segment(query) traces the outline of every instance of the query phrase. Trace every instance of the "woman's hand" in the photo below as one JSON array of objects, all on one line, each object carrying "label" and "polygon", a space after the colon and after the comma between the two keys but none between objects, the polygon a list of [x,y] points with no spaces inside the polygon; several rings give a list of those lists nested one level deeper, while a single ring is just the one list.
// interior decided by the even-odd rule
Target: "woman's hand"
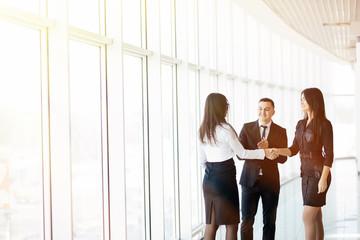
[{"label": "woman's hand", "polygon": [[318,194],[325,192],[328,186],[327,184],[327,180],[330,173],[330,167],[328,166],[323,166],[323,170],[321,176],[321,177],[318,184]]},{"label": "woman's hand", "polygon": [[325,192],[327,188],[327,183],[326,179],[320,178],[318,185],[318,194]]}]

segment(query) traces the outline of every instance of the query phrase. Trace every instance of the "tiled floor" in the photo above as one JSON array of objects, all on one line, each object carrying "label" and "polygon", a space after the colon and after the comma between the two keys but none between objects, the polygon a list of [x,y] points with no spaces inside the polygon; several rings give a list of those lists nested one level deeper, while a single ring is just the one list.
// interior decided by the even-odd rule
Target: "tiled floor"
[{"label": "tiled floor", "polygon": [[[339,160],[335,161],[332,170],[332,182],[327,197],[327,205],[323,207],[323,218],[325,234],[325,239],[360,239],[360,185],[360,176],[357,175],[356,161],[353,158],[348,160]],[[300,177],[280,187],[281,188],[277,217],[276,240],[299,240],[305,239],[304,234],[304,229],[302,221],[302,213],[303,209],[302,202]],[[261,216],[262,210],[260,203],[254,227],[254,240],[262,239],[262,218]]]}]

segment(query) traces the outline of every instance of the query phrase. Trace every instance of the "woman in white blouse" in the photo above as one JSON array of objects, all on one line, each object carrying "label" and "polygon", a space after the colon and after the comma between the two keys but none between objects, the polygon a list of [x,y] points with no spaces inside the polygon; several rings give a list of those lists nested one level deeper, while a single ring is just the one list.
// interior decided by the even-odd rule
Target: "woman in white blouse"
[{"label": "woman in white blouse", "polygon": [[272,159],[278,157],[268,149],[246,150],[239,141],[236,133],[232,126],[228,123],[225,118],[227,114],[229,105],[225,96],[218,93],[210,93],[206,100],[203,121],[199,129],[200,147],[200,160],[202,165],[206,168],[203,183],[203,191],[205,203],[206,219],[206,226],[204,238],[206,240],[214,239],[219,225],[226,225],[226,240],[236,239],[238,225],[240,221],[238,191],[236,180],[236,171],[233,158],[235,154],[244,159],[258,159],[262,160],[266,157]]}]

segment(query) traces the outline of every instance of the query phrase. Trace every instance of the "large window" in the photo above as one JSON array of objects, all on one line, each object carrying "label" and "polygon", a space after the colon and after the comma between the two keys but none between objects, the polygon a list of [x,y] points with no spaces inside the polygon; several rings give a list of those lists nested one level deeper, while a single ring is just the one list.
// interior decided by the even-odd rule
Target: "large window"
[{"label": "large window", "polygon": [[146,233],[145,231],[146,227],[145,223],[146,219],[146,197],[145,193],[147,181],[145,172],[147,171],[144,144],[145,133],[144,132],[145,118],[144,99],[143,64],[143,59],[141,58],[128,55],[124,55],[124,115],[125,119],[124,123],[125,135],[125,155],[126,177],[126,214],[127,236],[128,239],[140,240],[145,239]]},{"label": "large window", "polygon": [[199,86],[199,75],[197,70],[189,70],[189,89],[189,129],[189,142],[190,146],[191,166],[190,170],[191,172],[191,218],[192,228],[195,228],[202,224],[202,190],[201,186],[202,178],[202,170],[197,157],[198,130],[200,125],[199,112],[199,96],[198,92]]},{"label": "large window", "polygon": [[101,91],[100,64],[100,51],[99,47],[89,45],[74,41],[70,41],[69,48],[70,88],[70,104],[71,154],[72,204],[73,226],[73,235],[74,239],[103,239],[103,184],[102,153],[103,149],[102,142]]},{"label": "large window", "polygon": [[42,119],[42,111],[48,111],[42,107],[42,85],[40,51],[40,32],[35,30],[20,27],[6,23],[0,21],[0,30],[3,34],[0,40],[0,63],[1,67],[0,76],[0,103],[1,119],[0,129],[1,133],[0,140],[0,239],[43,239],[44,210],[43,199],[49,199],[44,196],[44,177],[49,171],[43,171],[43,161],[49,161],[43,158],[49,144],[43,141],[43,130],[48,119]]},{"label": "large window", "polygon": [[177,140],[176,131],[176,115],[174,106],[176,102],[175,85],[175,66],[166,64],[162,64],[161,68],[161,81],[162,91],[161,96],[162,104],[161,108],[162,130],[163,163],[163,170],[164,214],[165,234],[164,239],[175,239],[177,235],[176,231],[178,223],[177,216],[177,196],[176,192],[177,186],[177,151],[176,138]]}]

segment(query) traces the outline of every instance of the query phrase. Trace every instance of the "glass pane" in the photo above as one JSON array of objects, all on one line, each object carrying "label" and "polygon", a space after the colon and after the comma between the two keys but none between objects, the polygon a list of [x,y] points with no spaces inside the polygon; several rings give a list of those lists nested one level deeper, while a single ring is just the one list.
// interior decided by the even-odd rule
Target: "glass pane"
[{"label": "glass pane", "polygon": [[248,78],[248,65],[247,56],[249,53],[247,48],[247,44],[246,37],[248,33],[247,32],[247,13],[242,9],[240,9],[241,14],[241,18],[240,25],[241,23],[240,33],[241,39],[244,39],[238,44],[241,44],[241,50],[242,54],[240,55],[241,57],[241,77],[246,78]]},{"label": "glass pane", "polygon": [[291,80],[292,82],[291,75],[292,68],[291,55],[291,46],[289,41],[285,39],[283,39],[282,44],[283,62],[282,60],[283,66],[282,68],[283,72],[283,83],[287,86],[291,86]]},{"label": "glass pane", "polygon": [[4,4],[10,6],[10,7],[14,7],[25,11],[30,12],[34,14],[39,14],[39,10],[40,6],[39,4],[39,0],[0,0],[0,4]]},{"label": "glass pane", "polygon": [[260,70],[260,75],[261,81],[266,82],[270,82],[271,80],[271,65],[270,44],[270,35],[269,31],[264,25],[260,25],[260,53],[261,51],[260,60],[260,65],[261,63]]},{"label": "glass pane", "polygon": [[247,110],[247,101],[246,103],[247,96],[243,94],[244,82],[243,82],[239,80],[235,80],[234,83],[234,92],[238,93],[233,95],[233,104],[232,108],[234,109],[234,120],[232,124],[235,129],[239,131],[241,130],[242,126],[245,121],[245,113]]},{"label": "glass pane", "polygon": [[[286,99],[286,103],[283,104],[283,109],[280,111],[285,111],[282,115],[284,119],[282,120],[283,124],[279,122],[279,123],[283,127],[287,129],[288,146],[290,146],[292,143],[294,137],[295,129],[296,124],[299,119],[295,116],[296,109],[299,109],[299,101],[298,99],[295,103],[293,98],[292,96],[293,92],[289,90],[285,90],[283,99]],[[286,164],[278,164],[279,168],[282,165],[282,168],[286,169],[286,175],[284,175],[280,174],[281,180],[282,182],[285,178],[289,178],[297,174],[298,174],[299,165],[300,161],[290,159],[293,161],[287,161]],[[281,104],[280,102],[276,102],[275,104],[276,108],[276,116],[279,112],[277,108],[277,105]]]},{"label": "glass pane", "polygon": [[190,133],[189,136],[191,153],[190,151],[191,161],[191,206],[192,216],[192,227],[195,227],[201,224],[201,208],[202,210],[201,201],[202,194],[201,183],[201,167],[197,158],[197,133],[199,126],[198,122],[196,118],[198,109],[197,103],[198,103],[197,99],[198,95],[197,96],[198,75],[198,71],[189,70],[189,90],[188,88],[189,95],[189,129]]},{"label": "glass pane", "polygon": [[247,47],[248,55],[247,53],[248,67],[248,78],[256,80],[258,80],[259,66],[259,59],[258,42],[259,38],[258,37],[258,24],[256,20],[251,15],[247,15]]},{"label": "glass pane", "polygon": [[[234,103],[234,80],[230,79],[226,79],[227,92],[226,95],[225,95],[228,100],[228,101],[230,104],[229,108],[228,113],[227,121],[231,123],[233,126],[234,122],[234,110],[235,112]],[[241,129],[237,129],[235,130],[239,130]]]},{"label": "glass pane", "polygon": [[299,58],[300,60],[299,53],[299,46],[294,44],[292,48],[292,53],[291,51],[292,59],[292,67],[291,76],[292,78],[291,87],[296,87],[300,84],[298,84],[300,81],[300,63]]},{"label": "glass pane", "polygon": [[314,63],[313,70],[314,82],[314,86],[321,88],[321,79],[323,72],[322,73],[321,62],[321,57],[320,59],[319,55],[314,55]]},{"label": "glass pane", "polygon": [[228,96],[227,97],[228,94],[227,83],[227,79],[222,77],[218,77],[218,92],[226,96],[227,98]]},{"label": "glass pane", "polygon": [[233,65],[234,69],[233,71],[234,75],[241,76],[241,71],[242,67],[241,62],[242,64],[242,54],[243,54],[241,46],[242,46],[244,40],[242,36],[240,31],[242,23],[242,14],[240,6],[237,4],[232,4],[232,19],[233,43],[233,61],[234,61]]},{"label": "glass pane", "polygon": [[[334,153],[337,155],[334,157],[344,157],[355,156],[356,150],[356,137],[354,129],[356,129],[356,125],[354,121],[355,117],[354,109],[356,109],[355,100],[355,96],[335,96],[334,99],[334,106],[335,104],[334,111],[337,114],[333,114],[335,118],[329,120],[333,122],[334,139],[334,143],[335,149]],[[327,108],[331,107],[326,105]],[[343,140],[346,139],[346,141]]]},{"label": "glass pane", "polygon": [[165,234],[164,239],[175,239],[175,226],[176,222],[175,207],[175,159],[175,149],[174,142],[175,138],[174,133],[174,109],[173,90],[174,88],[173,83],[174,81],[173,66],[163,64],[162,67],[162,133],[163,158],[163,165],[164,173],[163,171],[164,191],[164,222]]},{"label": "glass pane", "polygon": [[72,196],[73,226],[73,234],[74,238],[79,240],[102,239],[102,235],[103,210],[102,206],[103,200],[102,175],[101,109],[100,68],[100,48],[73,41],[69,41],[70,89],[70,112],[71,146]]},{"label": "glass pane", "polygon": [[226,45],[226,39],[227,35],[226,28],[226,0],[223,0],[223,1],[215,3],[215,13],[216,25],[214,25],[215,29],[216,44],[215,47],[217,67],[217,70],[224,72],[226,72],[227,71],[226,66],[227,62],[225,61],[227,60],[226,56],[227,52]]},{"label": "glass pane", "polygon": [[122,1],[123,27],[123,41],[130,44],[140,47],[142,46],[141,41],[141,0],[124,0]]},{"label": "glass pane", "polygon": [[208,16],[209,28],[209,50],[208,54],[209,58],[210,68],[215,69],[217,68],[216,59],[216,13],[215,4],[214,0],[210,0],[209,3],[209,12]]},{"label": "glass pane", "polygon": [[213,92],[217,92],[219,88],[218,87],[218,77],[219,76],[210,74],[209,76],[209,80],[208,84],[210,85],[210,91],[209,93]]},{"label": "glass pane", "polygon": [[236,23],[233,23],[232,20],[232,7],[233,5],[231,0],[226,0],[225,17],[224,15],[225,20],[226,36],[226,50],[227,48],[226,55],[226,64],[227,68],[226,69],[227,73],[232,74],[233,74],[233,57],[234,59],[233,52],[233,48],[232,44],[233,40],[232,25]]},{"label": "glass pane", "polygon": [[5,23],[0,22],[0,30],[3,34],[0,39],[0,110],[1,114],[0,125],[0,239],[10,239],[14,240],[25,239],[42,239],[43,233],[42,227],[43,223],[42,154],[41,84],[40,71],[40,35],[38,31],[23,28]]},{"label": "glass pane", "polygon": [[217,92],[217,75],[211,75],[213,74],[209,75],[209,78],[200,78],[200,119],[200,123],[203,119],[203,116],[206,99],[209,94],[213,92]]},{"label": "glass pane", "polygon": [[125,119],[124,123],[125,131],[125,155],[126,177],[126,207],[127,239],[141,240],[145,239],[145,221],[144,172],[144,144],[143,146],[144,138],[143,127],[144,123],[143,108],[143,84],[142,71],[143,67],[141,58],[125,55],[124,56],[124,111]]},{"label": "glass pane", "polygon": [[209,82],[209,79],[201,78],[200,79],[200,88],[199,86],[200,92],[200,122],[202,122],[203,118],[205,104],[207,96],[211,93]]},{"label": "glass pane", "polygon": [[92,32],[96,33],[100,33],[99,16],[99,0],[69,0],[68,3],[69,15],[68,13],[69,19],[69,24],[76,27]]},{"label": "glass pane", "polygon": [[252,94],[248,94],[249,103],[248,106],[249,106],[248,111],[250,119],[248,119],[249,122],[250,120],[251,119],[255,119],[253,118],[257,117],[257,112],[258,102],[260,98],[260,86],[257,84],[253,82],[249,82],[248,87],[248,91]]},{"label": "glass pane", "polygon": [[281,83],[281,71],[282,67],[281,60],[281,47],[280,45],[281,39],[279,35],[273,33],[272,36],[272,50],[271,48],[272,56],[271,62],[272,78],[272,82],[279,84]]},{"label": "glass pane", "polygon": [[[290,105],[291,104],[290,100],[285,98],[285,96],[284,89],[278,88],[273,88],[273,93],[272,100],[274,101],[276,114],[271,118],[278,124],[282,126],[284,126],[285,119],[286,119],[290,118],[289,113],[290,115],[290,112],[286,112],[285,105]],[[293,105],[292,105],[293,107],[295,106]]]},{"label": "glass pane", "polygon": [[198,44],[199,50],[199,63],[204,66],[209,66],[209,23],[209,19],[208,15],[209,13],[208,9],[209,5],[209,0],[197,0],[198,4],[198,30],[199,46]]},{"label": "glass pane", "polygon": [[314,69],[318,70],[317,71],[320,69],[316,69],[314,65],[314,54],[312,52],[308,51],[307,53],[306,60],[306,74],[307,84],[309,85],[316,86],[315,84],[314,73]]},{"label": "glass pane", "polygon": [[300,75],[299,87],[303,89],[307,87],[306,70],[307,72],[306,65],[306,53],[304,48],[302,46],[299,50],[299,63]]},{"label": "glass pane", "polygon": [[171,0],[160,0],[160,18],[161,26],[160,24],[161,38],[161,53],[165,55],[171,56],[175,55],[173,53],[173,45],[174,37],[173,39],[174,23],[172,19],[172,18],[174,10],[173,7],[173,1]]},{"label": "glass pane", "polygon": [[[335,94],[340,94],[351,95],[355,94],[355,75],[353,70],[352,69],[351,65],[344,65],[336,64],[336,67],[333,67],[331,73],[332,71],[333,79],[336,81],[333,81],[334,86],[334,90],[333,90]],[[326,66],[323,71],[331,72],[328,70],[330,66]],[[325,80],[328,83],[324,85],[330,85],[328,76]],[[328,87],[325,91],[329,90],[329,88]]]},{"label": "glass pane", "polygon": [[198,62],[197,58],[198,54],[198,41],[197,34],[198,30],[197,25],[197,0],[188,0],[188,26],[187,24],[188,30],[188,61],[191,63],[197,64]]}]

